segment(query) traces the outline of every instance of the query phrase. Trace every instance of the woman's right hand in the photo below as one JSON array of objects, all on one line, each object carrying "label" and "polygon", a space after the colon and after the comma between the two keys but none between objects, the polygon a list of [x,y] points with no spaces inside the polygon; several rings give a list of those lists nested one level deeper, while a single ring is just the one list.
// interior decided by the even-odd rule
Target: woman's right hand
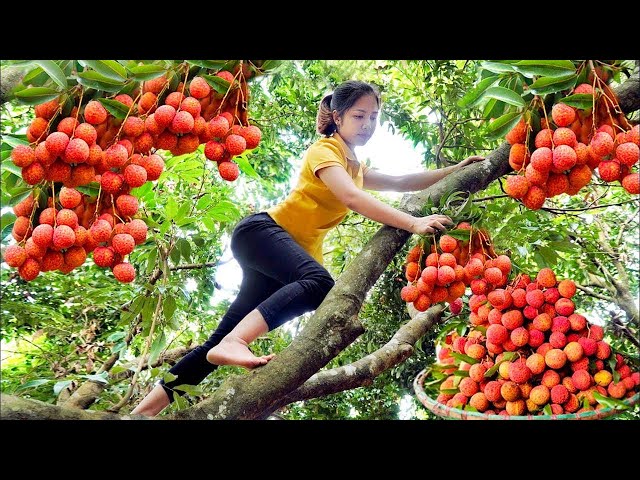
[{"label": "woman's right hand", "polygon": [[453,222],[447,215],[435,214],[427,216],[415,218],[410,230],[413,234],[423,235],[427,233],[434,233],[438,230],[442,231],[446,230],[447,226],[452,226]]}]

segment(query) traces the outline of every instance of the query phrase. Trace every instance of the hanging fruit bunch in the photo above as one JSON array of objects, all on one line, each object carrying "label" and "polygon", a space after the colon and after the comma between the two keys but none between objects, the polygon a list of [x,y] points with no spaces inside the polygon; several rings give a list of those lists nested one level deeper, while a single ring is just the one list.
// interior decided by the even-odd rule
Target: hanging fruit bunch
[{"label": "hanging fruit bunch", "polygon": [[591,182],[594,173],[604,182],[618,182],[630,194],[640,194],[640,175],[637,170],[640,148],[639,126],[630,123],[620,108],[617,97],[607,82],[611,77],[603,66],[594,67],[593,61],[580,64],[576,78],[583,78],[585,82],[551,96],[551,109],[542,97],[536,96],[533,102],[534,108],[525,112],[521,119],[504,137],[510,145],[509,162],[517,175],[509,175],[503,188],[508,195],[519,200],[529,209],[541,209],[546,199],[562,194],[575,195]]},{"label": "hanging fruit bunch", "polygon": [[[248,115],[249,95],[247,80],[262,73],[267,65],[261,61],[198,61],[157,64],[121,63],[114,61],[78,61],[76,71],[71,62],[61,66],[54,62],[44,61],[25,77],[22,87],[14,92],[17,98],[34,106],[35,117],[26,131],[26,141],[12,139],[11,160],[21,178],[31,188],[13,208],[16,218],[11,232],[16,242],[5,250],[4,259],[25,281],[33,280],[42,272],[55,270],[66,273],[82,265],[91,252],[96,265],[110,269],[119,282],[131,282],[135,277],[135,268],[126,260],[135,247],[146,241],[147,225],[138,215],[140,203],[131,190],[159,179],[164,169],[163,150],[175,156],[195,152],[202,143],[206,158],[216,162],[220,177],[231,182],[239,177],[239,169],[233,158],[257,147],[261,139],[260,128],[250,124]],[[63,90],[29,85],[45,70]],[[66,77],[72,77],[77,84],[69,87]]]}]

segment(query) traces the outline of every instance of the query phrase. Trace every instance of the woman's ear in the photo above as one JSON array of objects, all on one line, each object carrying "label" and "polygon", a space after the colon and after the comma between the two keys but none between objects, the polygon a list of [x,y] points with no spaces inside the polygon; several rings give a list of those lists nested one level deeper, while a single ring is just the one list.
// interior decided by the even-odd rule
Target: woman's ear
[{"label": "woman's ear", "polygon": [[337,111],[337,110],[334,109],[332,112],[332,116],[333,120],[336,125],[339,125],[340,121],[340,117]]}]

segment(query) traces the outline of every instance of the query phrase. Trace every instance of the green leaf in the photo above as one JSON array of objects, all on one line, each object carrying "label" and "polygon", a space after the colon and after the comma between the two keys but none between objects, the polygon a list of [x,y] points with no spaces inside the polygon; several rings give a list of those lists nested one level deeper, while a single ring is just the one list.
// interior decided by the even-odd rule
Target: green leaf
[{"label": "green leaf", "polygon": [[474,364],[479,362],[479,360],[473,358],[465,354],[463,354],[456,352],[451,352],[451,356],[461,361],[465,361],[465,362],[470,364]]},{"label": "green leaf", "polygon": [[174,247],[170,252],[169,256],[173,263],[177,265],[179,264],[180,260],[181,254],[180,250],[176,247]]},{"label": "green leaf", "polygon": [[82,377],[95,382],[105,384],[105,385],[109,383],[108,378],[108,372],[105,371],[100,374],[80,375]]},{"label": "green leaf", "polygon": [[264,71],[273,70],[283,64],[283,60],[267,60],[262,64],[263,65],[259,68]]},{"label": "green leaf", "polygon": [[555,77],[541,77],[529,86],[529,91],[537,95],[544,95],[559,92],[571,88],[575,85],[577,77],[575,73],[570,75]]},{"label": "green leaf", "polygon": [[568,60],[522,60],[513,65],[516,70],[517,71],[527,77],[532,78],[535,76],[555,77],[562,76],[566,76],[576,72],[576,68],[572,62]]},{"label": "green leaf", "polygon": [[12,161],[5,161],[1,163],[0,169],[3,171],[7,171],[21,178],[22,173],[22,169],[21,168],[16,166]]},{"label": "green leaf", "polygon": [[457,393],[459,393],[459,389],[457,388],[452,388],[448,389],[441,389],[440,392],[441,393],[449,395],[454,395]]},{"label": "green leaf", "polygon": [[514,72],[514,68],[512,65],[503,63],[495,62],[481,62],[480,67],[486,70],[488,70],[494,73],[510,73]]},{"label": "green leaf", "polygon": [[522,107],[526,106],[526,103],[519,94],[507,88],[499,86],[495,86],[487,89],[482,95],[483,98],[493,98],[515,106]]},{"label": "green leaf", "polygon": [[92,182],[89,184],[75,187],[75,189],[82,193],[83,193],[91,197],[97,197],[98,194],[100,189],[100,184],[97,182]]},{"label": "green leaf", "polygon": [[618,409],[628,409],[629,405],[624,402],[624,401],[609,397],[606,397],[596,391],[593,391],[593,395],[596,400],[601,404],[606,406],[606,407]]},{"label": "green leaf", "polygon": [[15,93],[15,95],[20,101],[22,103],[29,105],[36,105],[47,102],[56,98],[62,93],[49,87],[33,87],[31,88],[27,88]]},{"label": "green leaf", "polygon": [[165,319],[169,321],[172,318],[177,307],[175,299],[173,296],[168,296],[164,299],[163,306],[163,311]]},{"label": "green leaf", "polygon": [[124,87],[125,83],[105,76],[95,71],[89,70],[90,71],[78,72],[78,83],[86,87],[109,92],[119,92]]},{"label": "green leaf", "polygon": [[92,68],[98,73],[105,78],[121,82],[127,79],[127,72],[124,66],[113,60],[82,60],[81,63]]},{"label": "green leaf", "polygon": [[191,245],[188,240],[181,238],[179,240],[178,238],[176,245],[177,247],[180,251],[182,258],[183,258],[188,261],[191,261]]},{"label": "green leaf", "polygon": [[40,66],[56,84],[58,84],[61,88],[66,89],[68,85],[67,86],[67,81],[66,76],[62,70],[54,61],[48,60],[41,60],[33,62]]},{"label": "green leaf", "polygon": [[141,65],[139,66],[132,67],[128,69],[133,75],[133,79],[137,81],[145,81],[160,77],[166,73],[166,68],[159,65]]},{"label": "green leaf", "polygon": [[149,274],[154,270],[156,266],[157,255],[157,251],[154,247],[154,249],[151,249],[148,255],[147,264],[147,268],[146,273]]},{"label": "green leaf", "polygon": [[498,80],[499,76],[491,76],[486,78],[481,81],[472,89],[465,94],[458,102],[458,106],[463,108],[468,106],[472,107],[481,100],[481,94],[489,87]]},{"label": "green leaf", "polygon": [[581,109],[587,110],[592,108],[593,104],[594,98],[592,94],[574,94],[560,99],[560,102],[565,103],[576,108]]},{"label": "green leaf", "polygon": [[166,384],[167,383],[174,381],[177,377],[177,376],[167,371],[163,376],[163,380]]},{"label": "green leaf", "polygon": [[179,207],[177,202],[173,196],[169,196],[165,207],[165,218],[168,220],[172,220],[175,216],[178,211]]},{"label": "green leaf", "polygon": [[116,331],[107,337],[106,340],[108,342],[114,342],[118,341],[126,336],[126,333],[123,331]]},{"label": "green leaf", "polygon": [[504,352],[502,359],[485,372],[484,376],[485,378],[489,378],[493,376],[498,370],[501,363],[512,360],[516,355],[516,352]]},{"label": "green leaf", "polygon": [[208,82],[211,87],[219,93],[225,94],[229,89],[232,84],[219,76],[203,74],[201,76]]},{"label": "green leaf", "polygon": [[41,85],[50,78],[48,74],[40,67],[36,67],[30,71],[23,77],[22,82],[25,85],[43,86]]},{"label": "green leaf", "polygon": [[29,142],[26,140],[12,136],[3,134],[2,136],[2,140],[3,144],[5,143],[11,146],[13,148],[12,149],[19,145],[29,145]]},{"label": "green leaf", "polygon": [[157,336],[152,343],[149,354],[149,358],[148,363],[151,364],[155,363],[162,351],[166,344],[166,338],[164,332],[162,332]]},{"label": "green leaf", "polygon": [[486,127],[491,137],[498,138],[504,137],[519,121],[522,115],[521,112],[510,112],[498,118],[492,122]]},{"label": "green leaf", "polygon": [[546,404],[544,408],[543,409],[543,413],[548,416],[554,415],[553,414],[550,404]]},{"label": "green leaf", "polygon": [[453,375],[461,377],[468,377],[469,375],[469,371],[467,370],[455,370],[453,373]]},{"label": "green leaf", "polygon": [[195,396],[202,395],[203,391],[201,387],[187,384],[182,384],[184,385],[179,385],[175,387],[173,387],[177,390],[183,391],[190,395]]},{"label": "green leaf", "polygon": [[224,69],[227,64],[229,64],[229,60],[187,60],[185,61],[191,65],[195,65],[200,66],[207,69],[214,70],[218,71]]},{"label": "green leaf", "polygon": [[59,381],[55,383],[53,389],[54,395],[58,396],[62,390],[66,388],[68,386],[74,382],[71,380],[62,380],[64,381]]},{"label": "green leaf", "polygon": [[240,155],[233,158],[238,165],[240,170],[245,174],[252,178],[259,180],[261,178],[259,175],[245,157],[244,155]]},{"label": "green leaf", "polygon": [[4,230],[7,226],[13,225],[17,217],[14,213],[10,211],[3,214],[0,218],[0,230]]},{"label": "green leaf", "polygon": [[126,105],[116,100],[103,98],[99,98],[100,103],[102,103],[105,108],[110,113],[116,118],[120,119],[124,119],[131,109]]},{"label": "green leaf", "polygon": [[453,229],[455,230],[446,231],[446,235],[448,235],[460,240],[467,241],[469,241],[470,237],[470,230],[460,229]]},{"label": "green leaf", "polygon": [[196,209],[200,210],[204,210],[205,209],[210,205],[212,201],[212,197],[210,195],[206,195],[202,197],[201,197],[196,204]]},{"label": "green leaf", "polygon": [[30,388],[34,388],[47,383],[51,381],[47,379],[35,379],[37,380],[32,380],[25,383],[16,388],[15,391],[16,393]]}]

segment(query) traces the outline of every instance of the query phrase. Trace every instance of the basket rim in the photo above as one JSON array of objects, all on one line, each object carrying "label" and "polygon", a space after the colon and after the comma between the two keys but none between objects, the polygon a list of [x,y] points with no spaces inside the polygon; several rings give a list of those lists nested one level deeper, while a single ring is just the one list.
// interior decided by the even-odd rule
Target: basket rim
[{"label": "basket rim", "polygon": [[[624,410],[612,407],[606,407],[599,409],[578,413],[543,415],[535,415],[531,414],[523,415],[512,415],[486,414],[447,406],[429,397],[424,390],[423,385],[425,378],[431,369],[428,367],[420,371],[414,379],[413,384],[414,390],[418,398],[425,407],[433,413],[443,418],[454,419],[515,420],[589,420],[602,419],[620,413],[624,412]],[[624,400],[629,406],[633,406],[640,401],[640,391],[634,395]]]}]

